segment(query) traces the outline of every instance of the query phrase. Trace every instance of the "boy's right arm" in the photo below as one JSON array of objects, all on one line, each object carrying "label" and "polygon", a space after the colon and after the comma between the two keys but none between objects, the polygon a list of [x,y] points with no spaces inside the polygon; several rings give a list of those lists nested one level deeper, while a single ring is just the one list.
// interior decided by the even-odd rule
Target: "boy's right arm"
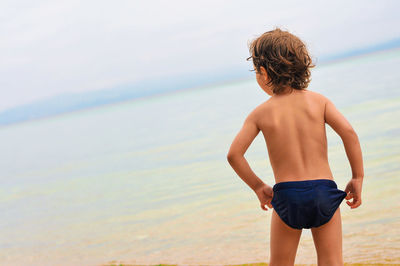
[{"label": "boy's right arm", "polygon": [[361,197],[362,183],[364,175],[362,153],[358,137],[356,133],[351,125],[347,120],[339,111],[335,106],[328,98],[324,97],[325,99],[325,121],[341,138],[343,142],[345,148],[346,154],[350,163],[352,171],[352,179],[348,184],[345,191],[350,192],[346,198],[348,200],[353,198],[353,203],[347,202],[347,203],[351,208],[355,208],[361,205]]}]

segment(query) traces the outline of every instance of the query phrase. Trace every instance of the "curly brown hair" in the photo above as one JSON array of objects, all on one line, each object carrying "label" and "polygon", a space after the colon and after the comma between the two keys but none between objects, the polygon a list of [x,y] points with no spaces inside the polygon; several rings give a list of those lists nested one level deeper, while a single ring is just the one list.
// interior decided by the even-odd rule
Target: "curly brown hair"
[{"label": "curly brown hair", "polygon": [[249,46],[251,56],[246,59],[247,60],[253,59],[253,64],[256,69],[257,73],[261,73],[261,66],[264,67],[269,78],[267,85],[271,85],[273,89],[273,94],[278,94],[284,91],[287,86],[291,89],[303,90],[307,88],[311,78],[310,68],[315,67],[304,43],[296,36],[279,28],[274,28],[276,29],[263,33],[263,34],[250,42]]}]

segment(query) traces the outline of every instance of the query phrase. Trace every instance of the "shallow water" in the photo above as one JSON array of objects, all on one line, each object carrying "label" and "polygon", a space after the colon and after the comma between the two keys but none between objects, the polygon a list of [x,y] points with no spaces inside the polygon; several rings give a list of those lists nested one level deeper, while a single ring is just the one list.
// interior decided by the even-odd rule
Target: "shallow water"
[{"label": "shallow water", "polygon": [[[256,196],[234,172],[226,161],[226,154],[233,139],[248,113],[257,105],[268,99],[253,79],[173,93],[36,120],[0,128],[1,149],[0,206],[0,265],[98,265],[112,261],[136,264],[172,263],[177,264],[226,264],[260,262],[269,262],[269,235],[271,210],[266,212],[261,210]],[[363,192],[363,203],[359,208],[351,210],[344,201],[341,206],[343,233],[343,250],[345,263],[400,263],[400,196],[398,192],[400,168],[400,77],[397,70],[400,63],[400,49],[367,55],[318,67],[312,71],[313,78],[309,89],[322,93],[332,100],[357,131],[363,150],[365,173]],[[338,187],[343,190],[351,175],[351,170],[340,138],[327,125],[330,165]],[[275,184],[263,138],[259,134],[245,155],[256,174],[270,185]],[[317,262],[310,229],[304,229],[297,253],[296,263],[309,264]]]}]

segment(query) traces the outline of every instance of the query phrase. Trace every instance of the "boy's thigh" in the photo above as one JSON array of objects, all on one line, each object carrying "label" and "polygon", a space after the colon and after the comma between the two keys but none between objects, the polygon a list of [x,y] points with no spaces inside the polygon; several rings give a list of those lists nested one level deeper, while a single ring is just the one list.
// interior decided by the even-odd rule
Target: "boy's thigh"
[{"label": "boy's thigh", "polygon": [[330,220],[330,221],[323,225],[311,229],[315,247],[316,248],[319,264],[323,265],[327,263],[331,265],[343,265],[342,252],[342,228],[340,208],[339,206],[334,214]]},{"label": "boy's thigh", "polygon": [[273,208],[272,211],[271,223],[270,240],[270,265],[294,265],[294,263],[298,246],[302,231],[302,230],[292,228],[283,222],[279,216]]}]

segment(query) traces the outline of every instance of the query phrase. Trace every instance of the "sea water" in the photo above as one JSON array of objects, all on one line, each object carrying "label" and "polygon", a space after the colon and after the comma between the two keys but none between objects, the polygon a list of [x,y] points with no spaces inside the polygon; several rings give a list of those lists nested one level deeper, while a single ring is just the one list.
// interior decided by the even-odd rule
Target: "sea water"
[{"label": "sea water", "polygon": [[[260,262],[269,262],[270,211],[262,211],[256,195],[235,173],[226,160],[229,147],[247,115],[259,104],[269,98],[259,87],[253,78],[218,85],[180,91],[29,121],[0,128],[0,265],[98,265],[110,263],[149,264],[226,264]],[[341,207],[343,234],[343,254],[345,263],[400,263],[400,76],[398,72],[400,61],[400,48],[351,58],[318,66],[312,70],[312,80],[308,89],[327,95],[348,120],[359,135],[363,153],[365,173],[361,207],[351,210],[343,200]],[[343,190],[351,177],[351,169],[341,140],[327,124],[330,164],[337,186]],[[255,173],[266,183],[273,187],[274,181],[263,136],[259,134],[247,151],[246,157]],[[310,230],[304,228],[297,253],[296,263],[316,264],[316,254]]]}]

